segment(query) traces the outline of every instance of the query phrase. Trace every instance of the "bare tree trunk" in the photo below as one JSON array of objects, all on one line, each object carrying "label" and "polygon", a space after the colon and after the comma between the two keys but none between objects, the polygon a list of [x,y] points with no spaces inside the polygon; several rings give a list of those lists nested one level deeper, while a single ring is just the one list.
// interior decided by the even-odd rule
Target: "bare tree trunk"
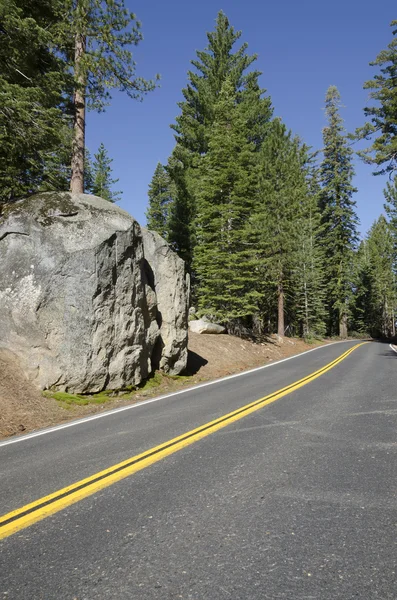
[{"label": "bare tree trunk", "polygon": [[303,335],[304,337],[309,335],[309,317],[308,298],[307,287],[306,268],[306,264],[305,262],[303,266],[304,278],[304,296],[305,312],[305,316],[303,328]]},{"label": "bare tree trunk", "polygon": [[347,315],[344,311],[340,314],[339,325],[339,337],[342,338],[347,338]]},{"label": "bare tree trunk", "polygon": [[82,33],[77,33],[75,39],[75,71],[77,79],[77,87],[74,94],[74,106],[75,110],[74,127],[74,136],[72,149],[71,176],[70,191],[73,193],[84,193],[84,165],[85,143],[85,79],[84,74],[81,73],[79,68],[82,56],[84,55],[86,48],[86,38]]},{"label": "bare tree trunk", "polygon": [[284,324],[284,292],[282,279],[280,279],[278,286],[278,335],[280,336],[284,336],[285,327]]},{"label": "bare tree trunk", "polygon": [[308,302],[307,285],[305,280],[304,286],[304,290],[305,308],[305,316],[303,330],[303,335],[304,337],[309,335],[310,331],[309,322],[309,315]]},{"label": "bare tree trunk", "polygon": [[388,315],[388,307],[387,298],[385,295],[383,307],[382,324],[382,329],[383,337],[388,337],[389,330]]}]

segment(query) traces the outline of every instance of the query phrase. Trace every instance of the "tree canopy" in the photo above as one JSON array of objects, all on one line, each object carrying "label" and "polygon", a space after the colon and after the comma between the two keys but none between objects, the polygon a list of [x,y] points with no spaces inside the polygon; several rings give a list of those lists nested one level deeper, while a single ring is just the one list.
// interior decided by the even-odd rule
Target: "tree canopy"
[{"label": "tree canopy", "polygon": [[393,38],[386,49],[381,51],[371,65],[380,69],[373,79],[365,81],[364,88],[370,90],[370,98],[373,104],[364,108],[364,113],[368,120],[364,127],[360,128],[357,133],[358,137],[372,140],[372,144],[364,151],[360,152],[361,157],[367,162],[379,167],[374,174],[395,173],[397,169],[397,19],[391,22]]},{"label": "tree canopy", "polygon": [[[397,297],[397,145],[397,21],[392,21],[392,40],[372,64],[379,71],[365,84],[371,99],[365,110],[366,124],[353,136],[344,131],[339,90],[331,85],[326,92],[322,150],[312,150],[279,118],[274,116],[272,102],[263,86],[256,55],[250,53],[241,33],[220,10],[213,30],[207,33],[207,44],[193,58],[175,122],[171,126],[176,141],[170,155],[156,165],[148,190],[147,227],[158,232],[185,261],[191,277],[192,299],[200,315],[226,324],[230,332],[258,336],[296,334],[309,338],[326,334],[344,337],[351,331],[386,336],[394,335]],[[113,160],[102,143],[92,157],[85,145],[86,109],[104,111],[116,89],[139,101],[157,85],[155,80],[139,76],[132,51],[142,40],[141,24],[123,0],[0,0],[0,207],[32,192],[59,189],[96,194],[113,203],[121,198],[113,172]],[[385,214],[378,218],[366,236],[360,240],[356,210],[352,137],[367,139],[371,145],[360,155],[375,168],[375,174],[389,175],[385,185]]]}]

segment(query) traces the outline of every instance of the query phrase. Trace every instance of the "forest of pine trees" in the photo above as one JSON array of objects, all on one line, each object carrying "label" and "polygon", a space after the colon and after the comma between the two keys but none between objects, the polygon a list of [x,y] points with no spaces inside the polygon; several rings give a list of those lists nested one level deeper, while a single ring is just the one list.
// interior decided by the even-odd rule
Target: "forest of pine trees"
[{"label": "forest of pine trees", "polygon": [[[397,168],[397,37],[372,65],[381,67],[381,75],[366,84],[376,105],[363,109],[368,122],[353,134],[346,132],[343,122],[341,98],[338,89],[331,85],[325,92],[325,112],[327,123],[323,131],[323,149],[316,153],[295,136],[281,120],[273,116],[272,102],[258,83],[260,72],[254,69],[257,56],[249,55],[246,44],[237,45],[242,34],[232,27],[224,13],[219,12],[214,32],[207,33],[208,47],[198,52],[179,106],[180,113],[172,127],[175,133],[175,147],[167,163],[157,165],[149,190],[148,227],[158,231],[187,262],[193,281],[193,302],[199,314],[226,325],[229,331],[258,335],[269,333],[300,335],[305,337],[361,335],[393,336],[395,332],[397,249],[397,180],[393,177]],[[391,177],[385,188],[385,213],[373,225],[364,240],[359,241],[359,222],[356,212],[352,141],[369,139],[368,149],[359,153],[365,161],[377,166],[376,174],[388,173]]]},{"label": "forest of pine trees", "polygon": [[[332,85],[324,91],[325,123],[322,149],[311,149],[275,115],[271,98],[260,85],[257,61],[222,11],[217,16],[214,31],[207,33],[207,46],[194,57],[173,129],[175,145],[165,164],[158,163],[148,190],[147,226],[162,235],[187,264],[192,284],[192,303],[200,315],[224,324],[230,332],[258,336],[274,333],[307,337],[356,335],[395,336],[397,298],[397,86],[397,21],[392,21],[392,40],[373,62],[374,78],[363,85],[369,92],[370,104],[364,108],[365,125],[354,132],[345,131],[342,102],[338,89]],[[115,203],[122,193],[115,190],[111,159],[102,143],[92,159],[85,145],[86,113],[88,109],[103,111],[114,88],[137,100],[156,88],[156,79],[146,80],[136,74],[136,66],[129,48],[142,40],[139,21],[127,10],[123,0],[0,0],[0,207],[37,191],[64,190],[93,193]],[[373,167],[375,174],[385,175],[385,215],[381,215],[361,242],[355,201],[354,152]],[[366,150],[355,151],[355,141],[365,141]]]}]

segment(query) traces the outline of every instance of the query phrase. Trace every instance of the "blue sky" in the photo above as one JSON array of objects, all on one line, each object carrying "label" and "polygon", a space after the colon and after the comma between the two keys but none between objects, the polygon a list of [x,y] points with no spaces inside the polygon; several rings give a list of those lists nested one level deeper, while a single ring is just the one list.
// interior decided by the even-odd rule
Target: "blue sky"
[{"label": "blue sky", "polygon": [[[217,12],[222,9],[236,29],[242,30],[241,40],[249,44],[248,52],[258,54],[257,67],[262,73],[261,84],[272,98],[275,115],[280,116],[292,131],[317,150],[322,146],[322,129],[326,123],[323,110],[325,94],[329,85],[337,85],[345,108],[341,113],[349,132],[364,123],[363,108],[367,102],[368,92],[362,89],[363,82],[375,75],[377,69],[368,65],[392,39],[390,21],[397,18],[396,0],[381,0],[377,3],[367,0],[285,0],[274,1],[236,0],[203,0],[196,2],[185,0],[126,0],[126,4],[141,21],[144,40],[134,51],[138,74],[150,79],[158,72],[161,76],[160,88],[147,96],[141,104],[120,93],[115,93],[110,107],[102,114],[90,113],[88,117],[87,146],[93,154],[102,141],[113,159],[113,174],[120,179],[117,188],[123,191],[120,206],[132,214],[141,224],[145,224],[145,212],[147,205],[147,190],[157,162],[165,163],[174,146],[173,133],[170,126],[179,112],[177,104],[182,98],[181,91],[187,81],[187,72],[196,51],[206,47],[206,32],[213,30]],[[386,181],[385,177],[371,175],[372,169],[357,159],[355,179],[357,210],[361,223],[360,230],[364,234],[383,209],[383,191]]]}]

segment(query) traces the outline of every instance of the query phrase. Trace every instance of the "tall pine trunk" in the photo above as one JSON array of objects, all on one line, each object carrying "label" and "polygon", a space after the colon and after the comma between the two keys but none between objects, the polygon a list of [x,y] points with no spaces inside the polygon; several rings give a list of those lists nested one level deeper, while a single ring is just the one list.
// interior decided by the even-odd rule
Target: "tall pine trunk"
[{"label": "tall pine trunk", "polygon": [[343,312],[340,312],[339,321],[339,337],[343,339],[347,338],[347,315],[345,311],[341,311]]},{"label": "tall pine trunk", "polygon": [[86,48],[86,39],[85,34],[77,33],[75,39],[75,70],[77,86],[74,95],[74,136],[72,148],[71,175],[70,191],[73,193],[84,193],[84,175],[85,141],[85,113],[86,109],[85,90],[85,77],[80,67],[81,60],[84,55]]},{"label": "tall pine trunk", "polygon": [[384,338],[388,337],[388,310],[387,299],[385,296],[383,304],[382,325],[382,335]]},{"label": "tall pine trunk", "polygon": [[[304,286],[304,307],[305,313],[303,329],[303,335],[304,337],[308,336],[310,332],[309,319],[308,297],[306,280],[305,279]],[[305,265],[304,268],[305,270]]]},{"label": "tall pine trunk", "polygon": [[284,336],[284,332],[285,328],[284,323],[284,293],[283,282],[281,278],[278,284],[278,335],[280,336]]}]

